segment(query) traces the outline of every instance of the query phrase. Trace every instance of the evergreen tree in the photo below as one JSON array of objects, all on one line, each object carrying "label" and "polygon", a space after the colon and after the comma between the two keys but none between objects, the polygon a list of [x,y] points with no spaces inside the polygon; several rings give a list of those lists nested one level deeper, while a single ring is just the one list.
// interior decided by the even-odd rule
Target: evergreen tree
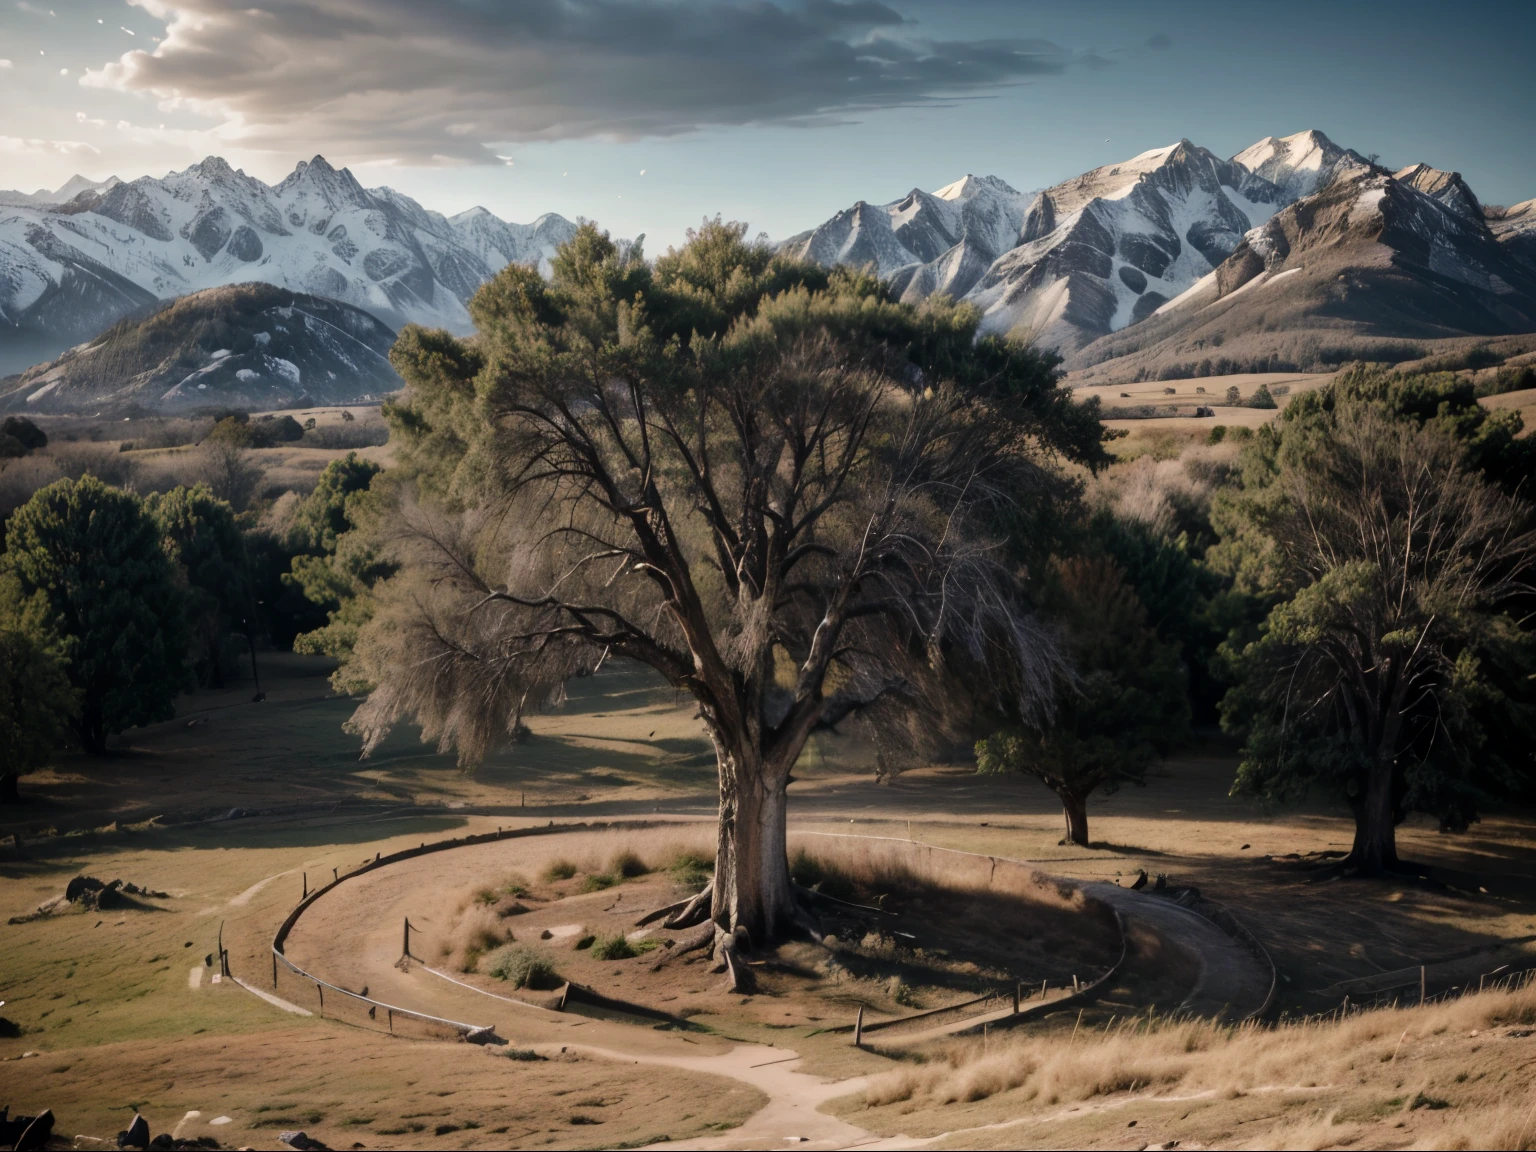
[{"label": "evergreen tree", "polygon": [[61,480],[40,490],[9,519],[4,568],[15,577],[23,599],[41,595],[50,627],[56,632],[78,703],[73,723],[87,752],[104,754],[107,737],[133,726],[169,719],[174,714],[173,699],[185,682],[184,656],[187,649],[184,599],[173,565],[163,549],[158,526],[137,496],[106,485],[90,474],[77,481]]}]

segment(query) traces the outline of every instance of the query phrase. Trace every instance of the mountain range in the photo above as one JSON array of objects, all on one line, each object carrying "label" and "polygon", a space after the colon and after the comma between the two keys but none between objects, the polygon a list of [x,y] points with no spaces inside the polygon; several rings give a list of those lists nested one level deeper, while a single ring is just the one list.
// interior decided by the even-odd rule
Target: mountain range
[{"label": "mountain range", "polygon": [[[909,303],[941,292],[979,307],[984,330],[1011,333],[1059,350],[1075,376],[1106,379],[1326,366],[1348,358],[1413,359],[1440,342],[1536,333],[1536,199],[1506,208],[1484,205],[1460,174],[1417,163],[1393,172],[1313,129],[1282,138],[1268,137],[1226,159],[1185,139],[1027,194],[997,177],[971,175],[931,192],[918,189],[885,204],[859,202],[780,244],[786,253],[823,264],[871,265]],[[252,280],[366,313],[387,331],[409,321],[469,332],[466,302],[480,284],[512,260],[543,267],[576,225],[554,213],[523,226],[502,221],[481,207],[447,218],[388,188],[364,189],[352,174],[316,157],[272,187],[213,157],[160,179],[90,181],[78,176],[55,192],[0,192],[0,371],[21,367],[93,338],[125,316],[163,324],[163,301]],[[173,374],[208,368],[224,347],[210,336],[163,370],[139,363],[136,402],[193,403],[209,388],[175,391]],[[338,399],[379,392],[388,379],[364,372],[349,384],[344,368],[324,393]],[[258,386],[237,373],[266,371],[254,362],[199,380],[222,389],[283,388],[277,376]],[[0,388],[10,405],[44,387],[45,364]],[[126,379],[99,379],[96,392],[124,403]],[[83,381],[83,348],[74,349],[66,376]],[[83,384],[41,395],[86,402]],[[326,373],[342,364],[325,351]]]},{"label": "mountain range", "polygon": [[316,156],[274,186],[249,176],[215,156],[162,178],[93,182],[77,177],[54,193],[0,193],[0,347],[11,371],[96,335],[120,318],[199,290],[255,280],[361,308],[392,328],[414,321],[466,333],[471,327],[465,303],[479,285],[510,261],[544,264],[576,228],[565,218],[549,213],[526,225],[504,222],[481,207],[448,218],[387,187],[364,189],[351,172]]},{"label": "mountain range", "polygon": [[[1069,368],[1085,368],[1136,354],[1138,372],[1166,370],[1181,357],[1198,360],[1233,337],[1258,337],[1223,350],[1234,370],[1386,341],[1536,331],[1536,202],[1486,211],[1461,176],[1419,163],[1392,174],[1314,130],[1282,138],[1267,137],[1226,160],[1186,140],[1098,169],[1026,196],[995,177],[969,176],[932,194],[917,190],[882,206],[861,202],[784,243],[788,252],[826,264],[872,264],[909,303],[941,291],[981,308],[984,330],[1013,332],[1061,351]],[[1251,296],[1239,309],[1231,299],[1241,291]]]}]

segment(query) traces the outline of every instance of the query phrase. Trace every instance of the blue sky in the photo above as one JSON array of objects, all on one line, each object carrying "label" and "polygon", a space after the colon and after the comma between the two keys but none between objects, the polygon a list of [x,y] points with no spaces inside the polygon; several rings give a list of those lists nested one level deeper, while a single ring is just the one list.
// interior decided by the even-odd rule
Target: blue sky
[{"label": "blue sky", "polygon": [[1529,56],[1536,43],[1536,4],[1104,2],[829,0],[270,0],[253,9],[249,0],[0,0],[0,188],[56,187],[71,175],[159,175],[215,153],[269,181],[316,152],[450,214],[477,204],[521,222],[548,210],[595,219],[623,236],[646,232],[651,252],[681,240],[685,228],[717,212],[782,238],[857,200],[892,200],[914,186],[932,189],[970,172],[999,175],[1026,192],[1184,136],[1225,156],[1260,138],[1312,128],[1394,166],[1421,160],[1461,172],[1486,202],[1509,203],[1536,196],[1536,88]]}]

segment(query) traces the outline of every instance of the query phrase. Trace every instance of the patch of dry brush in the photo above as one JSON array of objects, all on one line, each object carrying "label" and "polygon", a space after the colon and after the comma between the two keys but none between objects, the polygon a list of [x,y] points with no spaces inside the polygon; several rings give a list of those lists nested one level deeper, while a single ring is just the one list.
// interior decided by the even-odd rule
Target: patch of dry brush
[{"label": "patch of dry brush", "polygon": [[1337,1022],[1229,1027],[1198,1021],[1140,1017],[1090,1031],[954,1044],[924,1064],[873,1079],[863,1094],[866,1109],[890,1107],[903,1114],[998,1098],[1013,1116],[1132,1092],[1146,1100],[1219,1101],[1268,1092],[1305,1104],[1281,1117],[1260,1135],[1245,1127],[1243,1148],[1325,1148],[1361,1141],[1379,1147],[1383,1128],[1409,1128],[1391,1143],[1426,1148],[1534,1149],[1536,1137],[1536,1032],[1536,984],[1519,990],[1493,991],[1427,1007],[1368,1012]]}]

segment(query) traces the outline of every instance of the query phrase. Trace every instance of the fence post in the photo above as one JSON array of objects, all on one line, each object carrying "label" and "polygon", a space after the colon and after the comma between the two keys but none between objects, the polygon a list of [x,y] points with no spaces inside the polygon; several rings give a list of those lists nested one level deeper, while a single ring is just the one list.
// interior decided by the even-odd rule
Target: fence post
[{"label": "fence post", "polygon": [[1042,1001],[1046,998],[1048,983],[1048,979],[1042,981],[1042,989],[1040,994],[1040,998]]},{"label": "fence post", "polygon": [[1425,1003],[1426,995],[1426,966],[1421,965],[1420,970],[1420,996],[1419,1003],[1421,1007]]},{"label": "fence post", "polygon": [[278,987],[278,971],[277,956],[275,950],[272,953],[272,968],[273,986],[274,992]]},{"label": "fence post", "polygon": [[1012,992],[1012,1013],[1017,1016],[1020,1006],[1020,992],[1019,985],[1015,982]]},{"label": "fence post", "polygon": [[403,943],[402,960],[410,956],[410,927],[408,917],[404,918],[403,935]]},{"label": "fence post", "polygon": [[854,1045],[856,1048],[861,1047],[864,1011],[863,1006],[858,1007],[854,1030]]},{"label": "fence post", "polygon": [[307,899],[308,892],[307,885],[307,871],[302,873],[303,898]]},{"label": "fence post", "polygon": [[319,997],[320,1011],[320,1015],[323,1019],[324,1004],[323,1006],[323,987],[320,983],[316,982],[317,993]]},{"label": "fence post", "polygon": [[335,867],[333,867],[333,882],[339,880],[338,869]]}]

